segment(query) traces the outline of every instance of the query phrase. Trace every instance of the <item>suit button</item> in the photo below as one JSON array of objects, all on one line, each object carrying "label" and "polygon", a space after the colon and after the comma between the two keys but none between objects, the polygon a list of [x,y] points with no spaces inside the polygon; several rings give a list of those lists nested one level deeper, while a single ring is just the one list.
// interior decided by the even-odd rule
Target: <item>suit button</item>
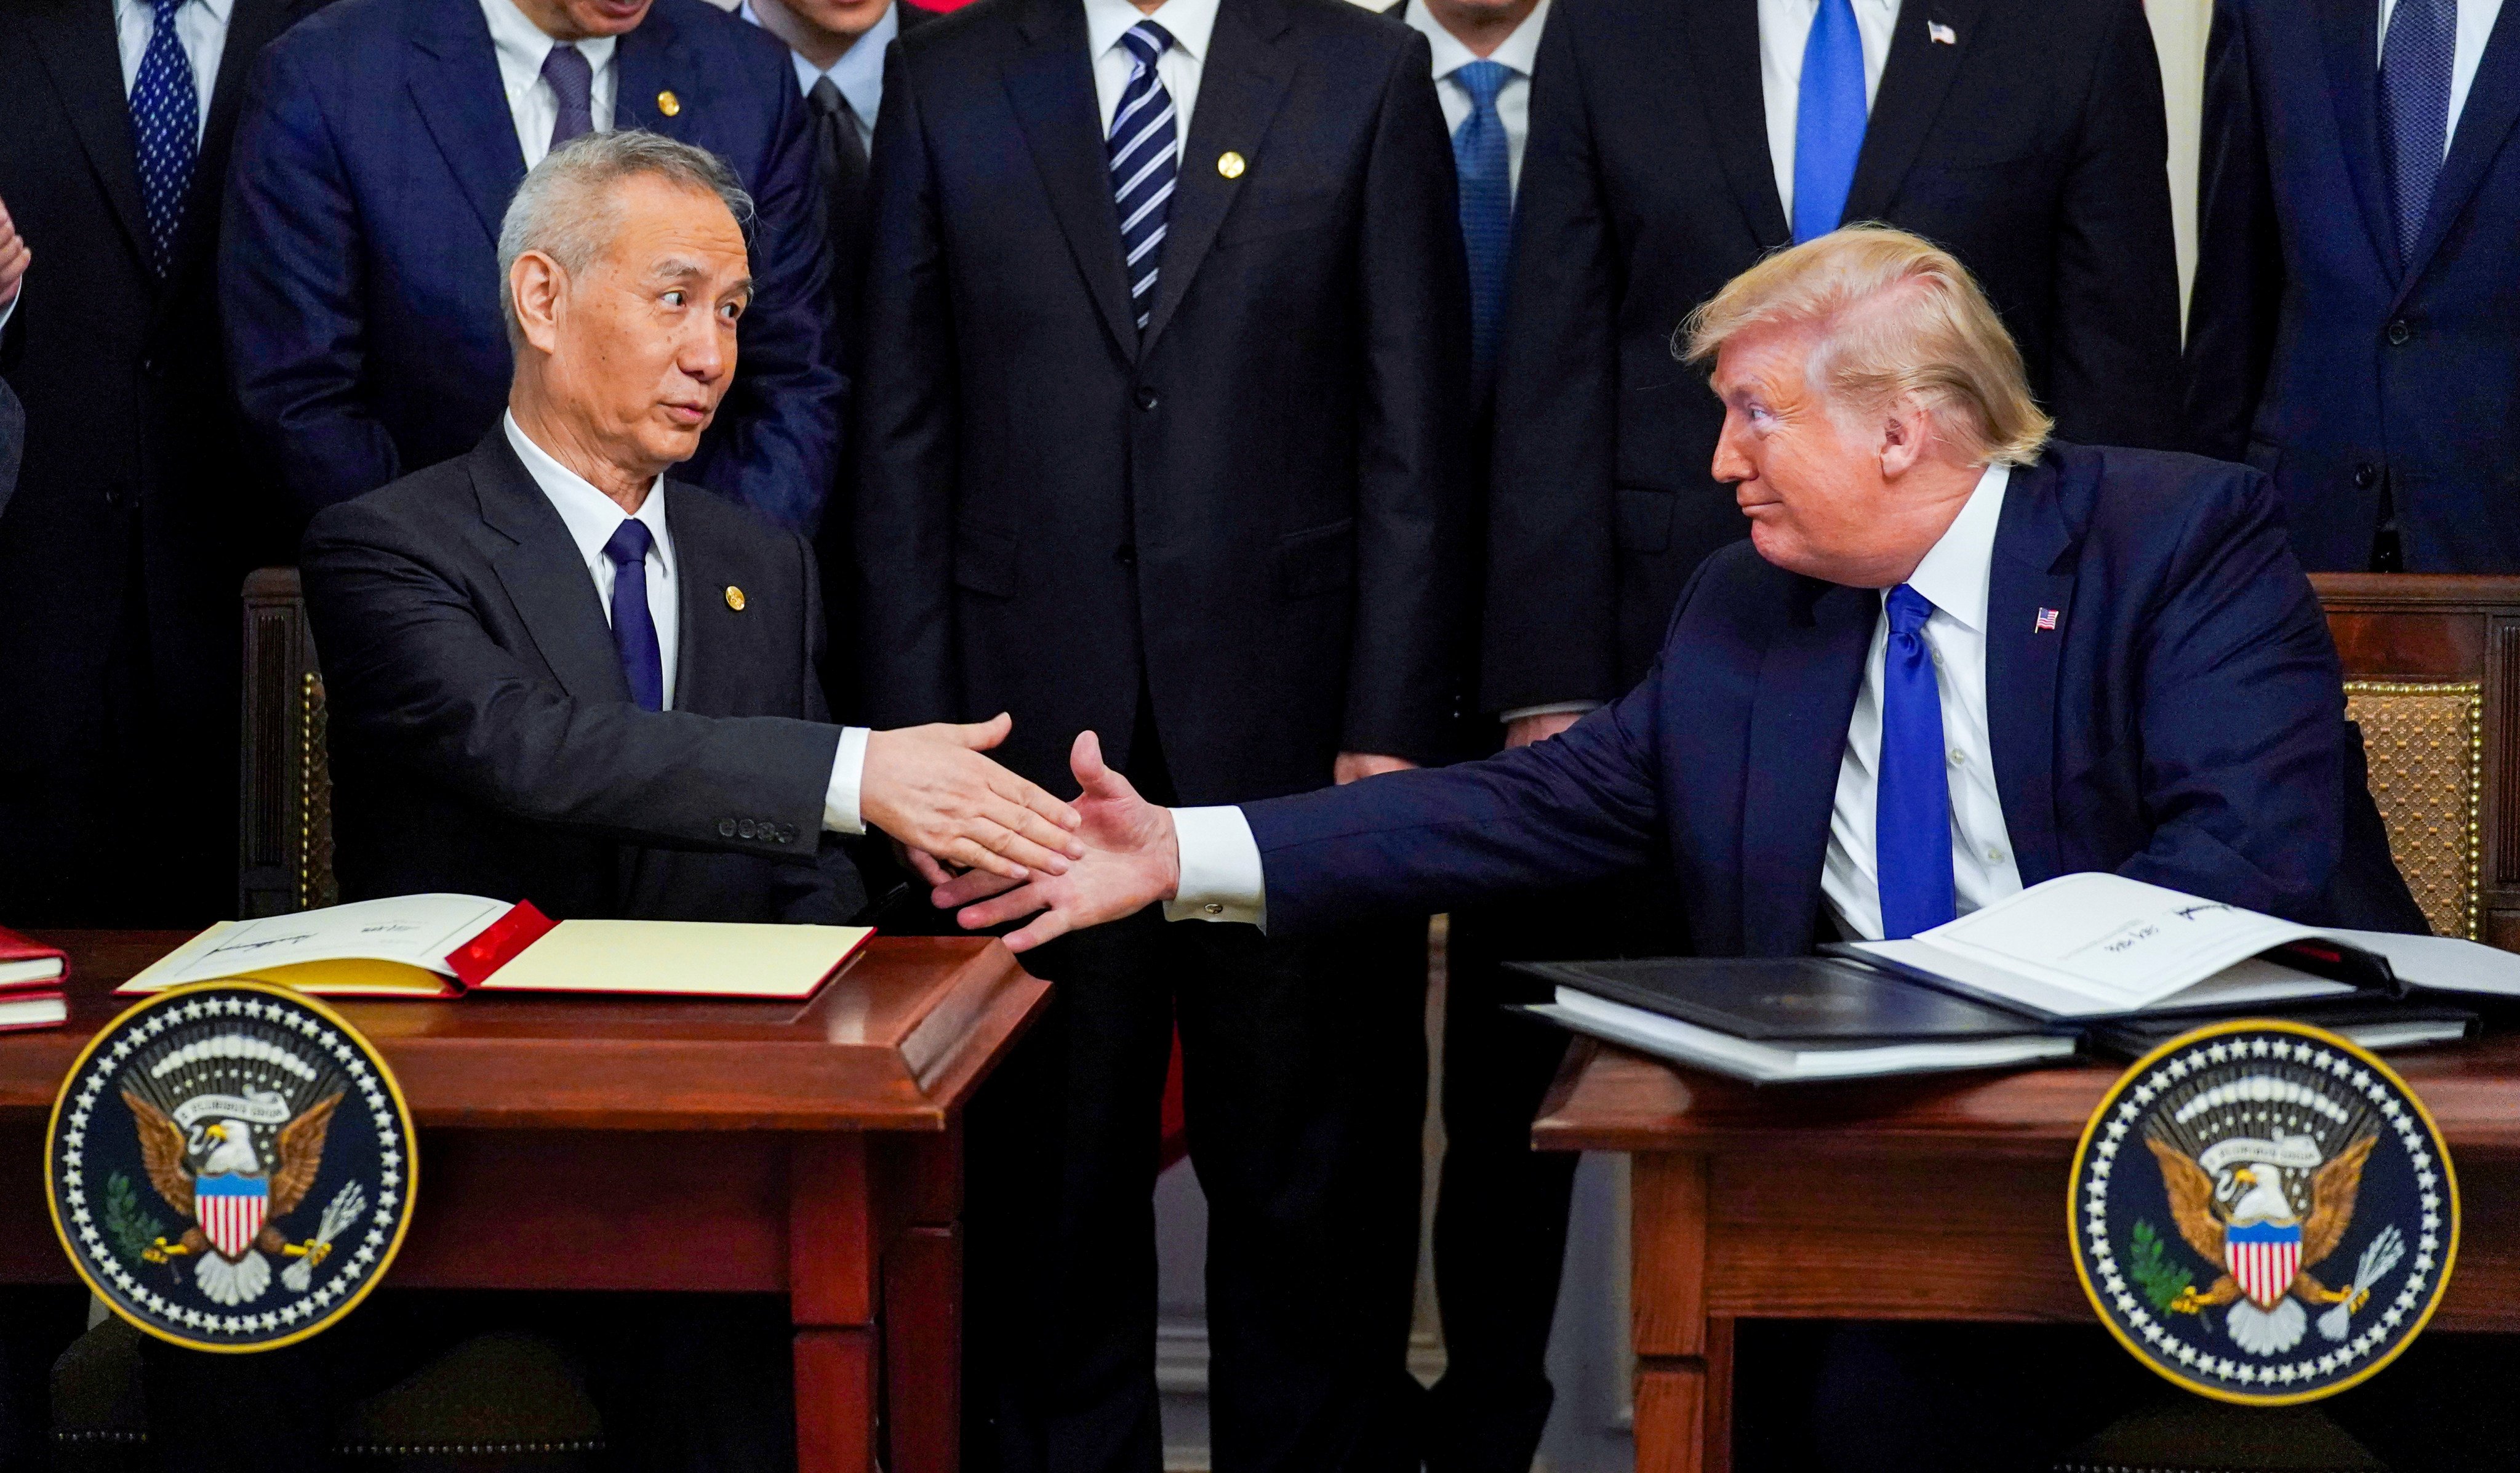
[{"label": "suit button", "polygon": [[1151,411],[1157,407],[1160,401],[1158,393],[1152,388],[1142,386],[1135,391],[1135,401],[1142,410]]},{"label": "suit button", "polygon": [[141,363],[141,367],[144,373],[152,377],[159,376],[160,370],[160,360],[153,354],[144,357]]},{"label": "suit button", "polygon": [[747,840],[756,837],[756,823],[750,819],[742,819],[737,825],[739,836]]},{"label": "suit button", "polygon": [[717,825],[717,831],[722,838],[735,838],[739,829],[735,821],[731,818],[722,818]]},{"label": "suit button", "polygon": [[2413,334],[2409,323],[2403,318],[2393,320],[2386,326],[2386,341],[2392,345],[2402,345],[2408,342]]},{"label": "suit button", "polygon": [[2370,488],[2377,481],[2377,468],[2370,464],[2364,463],[2358,466],[2354,473],[2354,484],[2359,488]]},{"label": "suit button", "polygon": [[1133,545],[1124,545],[1115,550],[1114,557],[1119,564],[1125,567],[1135,567],[1137,563],[1137,552]]}]

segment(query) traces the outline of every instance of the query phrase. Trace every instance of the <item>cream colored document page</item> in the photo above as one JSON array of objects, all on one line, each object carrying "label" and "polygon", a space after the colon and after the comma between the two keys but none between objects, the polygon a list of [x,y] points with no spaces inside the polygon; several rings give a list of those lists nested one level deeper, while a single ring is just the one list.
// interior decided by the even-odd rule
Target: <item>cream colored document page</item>
[{"label": "cream colored document page", "polygon": [[562,922],[491,975],[476,990],[561,992],[769,998],[806,997],[873,934],[869,928],[798,925],[582,919]]}]

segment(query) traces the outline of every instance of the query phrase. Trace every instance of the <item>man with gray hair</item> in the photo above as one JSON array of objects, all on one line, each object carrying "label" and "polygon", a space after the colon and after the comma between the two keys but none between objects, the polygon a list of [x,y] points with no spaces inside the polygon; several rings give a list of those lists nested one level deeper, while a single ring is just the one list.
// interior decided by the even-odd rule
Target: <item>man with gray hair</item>
[{"label": "man with gray hair", "polygon": [[[1709,557],[1684,593],[1658,661],[1642,684],[1556,738],[1473,762],[1233,807],[1155,808],[1103,764],[1094,732],[1075,742],[1088,856],[1063,874],[1020,882],[968,875],[936,892],[971,927],[1036,916],[1007,940],[1018,951],[1160,901],[1178,919],[1248,923],[1295,937],[1370,915],[1456,909],[1541,888],[1602,884],[1668,852],[1672,907],[1702,956],[1792,956],[1826,939],[1907,937],[2063,873],[2105,870],[2278,915],[2329,919],[2343,840],[2345,728],[2338,658],[2259,472],[2182,455],[2058,444],[2029,395],[2019,353],[1976,284],[1951,255],[1914,236],[1879,227],[1843,229],[1767,258],[1694,313],[1677,347],[1711,370],[1725,424],[1712,466],[1750,522],[1750,539]],[[2125,1379],[2115,1348],[2091,1335],[2071,1374],[2047,1358],[2038,1396],[1989,1396],[1938,1420],[1927,1372],[1868,1387],[1855,1377],[1936,1363],[1894,1330],[1824,1346],[1818,1402],[1793,1419],[1822,1468],[1974,1468],[1990,1449],[2022,1463]]]}]

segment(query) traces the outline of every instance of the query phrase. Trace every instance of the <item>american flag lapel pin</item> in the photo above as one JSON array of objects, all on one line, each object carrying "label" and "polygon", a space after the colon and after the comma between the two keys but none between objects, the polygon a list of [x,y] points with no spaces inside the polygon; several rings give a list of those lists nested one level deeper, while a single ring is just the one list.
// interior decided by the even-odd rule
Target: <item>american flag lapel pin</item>
[{"label": "american flag lapel pin", "polygon": [[2037,609],[2035,626],[2038,632],[2051,632],[2057,630],[2060,614],[2059,610],[2042,607]]},{"label": "american flag lapel pin", "polygon": [[1937,44],[1957,45],[1957,31],[1951,26],[1941,23],[1928,21],[1926,27],[1930,41]]}]

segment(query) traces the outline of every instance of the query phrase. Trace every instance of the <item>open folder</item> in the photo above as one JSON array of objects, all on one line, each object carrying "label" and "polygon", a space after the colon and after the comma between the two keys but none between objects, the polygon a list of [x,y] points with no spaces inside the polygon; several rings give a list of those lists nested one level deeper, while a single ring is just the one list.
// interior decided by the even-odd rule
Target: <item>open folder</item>
[{"label": "open folder", "polygon": [[152,992],[194,982],[234,979],[265,981],[325,996],[450,997],[472,990],[799,1000],[809,996],[875,934],[867,927],[617,920],[550,920],[533,906],[457,895],[429,894],[372,900],[240,922],[218,922],[116,990],[124,994]]}]

